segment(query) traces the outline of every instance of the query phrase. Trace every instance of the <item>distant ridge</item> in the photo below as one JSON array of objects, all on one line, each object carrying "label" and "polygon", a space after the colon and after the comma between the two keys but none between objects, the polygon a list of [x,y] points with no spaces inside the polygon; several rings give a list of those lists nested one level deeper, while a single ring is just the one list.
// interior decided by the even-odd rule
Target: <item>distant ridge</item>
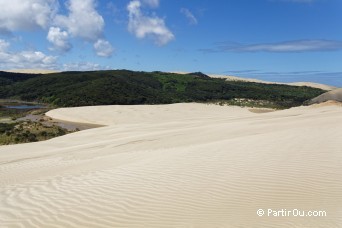
[{"label": "distant ridge", "polygon": [[34,101],[60,107],[91,106],[98,105],[127,105],[150,104],[163,104],[197,102],[225,103],[233,105],[240,105],[257,106],[282,109],[301,105],[307,101],[327,91],[308,87],[302,87],[283,85],[259,83],[254,83],[243,81],[231,81],[220,78],[214,78],[199,72],[188,74],[176,74],[161,72],[137,72],[126,70],[113,70],[109,71],[66,72],[47,74],[25,74],[2,72],[0,74],[0,99],[20,99],[24,101]]}]

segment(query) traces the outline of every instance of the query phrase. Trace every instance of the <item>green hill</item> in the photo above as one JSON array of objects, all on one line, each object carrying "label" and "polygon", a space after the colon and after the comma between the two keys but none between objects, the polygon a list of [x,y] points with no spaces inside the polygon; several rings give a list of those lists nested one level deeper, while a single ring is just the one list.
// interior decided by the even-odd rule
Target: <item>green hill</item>
[{"label": "green hill", "polygon": [[306,101],[326,92],[322,90],[308,87],[301,87],[282,85],[232,81],[216,78],[211,78],[206,75],[199,72],[185,75],[159,72],[137,72],[125,70],[116,70],[114,71],[74,72],[65,72],[42,75],[22,74],[17,74],[0,72],[0,99],[17,99],[25,101],[33,101],[50,104],[59,107],[63,107],[97,105],[111,105],[118,104],[122,105],[143,104],[162,104],[184,102],[230,102],[236,99],[246,99],[254,101],[263,101],[270,105],[279,108],[285,108],[302,105]]}]

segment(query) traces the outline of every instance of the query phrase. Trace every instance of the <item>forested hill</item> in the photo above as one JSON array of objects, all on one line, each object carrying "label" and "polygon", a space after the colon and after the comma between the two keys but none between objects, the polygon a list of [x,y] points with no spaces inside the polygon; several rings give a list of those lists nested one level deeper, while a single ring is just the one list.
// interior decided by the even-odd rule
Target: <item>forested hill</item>
[{"label": "forested hill", "polygon": [[232,81],[216,78],[211,78],[206,75],[199,72],[183,75],[170,73],[156,72],[137,72],[125,70],[115,70],[111,71],[75,72],[66,72],[41,75],[0,72],[0,99],[17,99],[25,101],[35,101],[50,104],[59,107],[84,106],[95,105],[109,105],[118,104],[122,105],[143,104],[162,104],[184,102],[231,102],[234,98],[264,101],[279,108],[285,108],[302,105],[305,101],[324,93],[325,91],[313,88],[282,85]]},{"label": "forested hill", "polygon": [[12,84],[16,82],[25,81],[32,78],[37,77],[42,75],[36,74],[28,74],[16,73],[6,72],[0,71],[0,86],[8,85]]}]

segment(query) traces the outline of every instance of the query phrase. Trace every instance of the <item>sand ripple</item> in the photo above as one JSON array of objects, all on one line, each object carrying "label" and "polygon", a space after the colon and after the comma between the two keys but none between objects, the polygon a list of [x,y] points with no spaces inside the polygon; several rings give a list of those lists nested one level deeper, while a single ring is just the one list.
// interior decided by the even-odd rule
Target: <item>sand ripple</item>
[{"label": "sand ripple", "polygon": [[[342,221],[342,108],[333,106],[314,108],[308,107],[255,115],[243,109],[189,104],[137,108],[116,106],[108,107],[100,121],[107,119],[111,126],[84,131],[40,143],[0,147],[0,227],[274,227],[341,227]],[[258,217],[256,212],[259,208],[314,210],[325,210],[328,217]],[[88,108],[88,116],[80,112],[81,120],[94,118],[96,109]],[[63,110],[59,115],[66,115],[67,110]],[[75,114],[77,109],[70,110]],[[136,109],[143,115],[138,115]]]}]

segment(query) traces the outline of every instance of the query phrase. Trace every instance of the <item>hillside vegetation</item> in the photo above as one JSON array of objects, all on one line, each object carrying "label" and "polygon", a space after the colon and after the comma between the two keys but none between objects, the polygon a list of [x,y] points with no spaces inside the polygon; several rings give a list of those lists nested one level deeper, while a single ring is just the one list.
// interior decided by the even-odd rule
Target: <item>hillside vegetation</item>
[{"label": "hillside vegetation", "polygon": [[37,122],[25,121],[17,123],[0,123],[0,145],[5,145],[23,143],[34,142],[46,140],[56,137],[64,135],[70,133],[60,127],[56,126],[46,126],[41,123]]},{"label": "hillside vegetation", "polygon": [[257,83],[237,81],[228,81],[218,78],[211,78],[206,75],[199,72],[185,75],[159,72],[136,72],[125,70],[116,70],[114,71],[74,72],[66,72],[43,75],[22,74],[2,72],[0,74],[0,99],[16,99],[26,101],[34,101],[42,103],[47,103],[57,107],[104,105],[163,104],[183,102],[212,102],[229,103],[240,99],[252,101],[277,108],[287,108],[301,105],[306,101],[326,92],[322,90],[308,87],[302,87],[283,85]]}]

